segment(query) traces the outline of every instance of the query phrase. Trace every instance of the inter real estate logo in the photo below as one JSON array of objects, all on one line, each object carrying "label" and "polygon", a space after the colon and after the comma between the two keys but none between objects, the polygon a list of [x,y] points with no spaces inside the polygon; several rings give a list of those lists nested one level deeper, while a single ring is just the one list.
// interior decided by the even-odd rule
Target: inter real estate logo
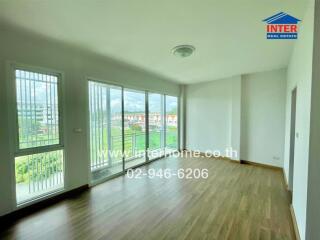
[{"label": "inter real estate logo", "polygon": [[267,39],[297,39],[298,37],[298,24],[300,20],[286,13],[282,12],[279,13],[263,20],[263,22],[267,22]]}]

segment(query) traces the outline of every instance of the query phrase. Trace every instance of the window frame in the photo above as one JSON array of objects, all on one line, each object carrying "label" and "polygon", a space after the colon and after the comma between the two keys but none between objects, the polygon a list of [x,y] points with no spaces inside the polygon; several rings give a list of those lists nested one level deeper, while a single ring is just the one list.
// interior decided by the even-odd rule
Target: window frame
[{"label": "window frame", "polygon": [[[146,145],[145,149],[146,153],[146,157],[145,162],[140,164],[133,167],[134,168],[140,167],[148,164],[154,161],[161,159],[170,155],[172,153],[166,153],[165,149],[167,144],[164,141],[164,154],[157,158],[149,159],[147,152],[149,148],[149,102],[148,103],[149,94],[158,94],[163,95],[164,99],[164,119],[166,118],[166,96],[176,97],[177,99],[177,147],[176,151],[181,152],[181,139],[180,141],[181,133],[181,124],[180,120],[181,114],[181,94],[173,95],[175,94],[169,94],[164,92],[156,91],[144,88],[140,88],[129,84],[120,84],[115,81],[110,81],[103,79],[90,76],[86,75],[84,78],[86,82],[86,112],[87,124],[86,124],[88,131],[87,137],[88,157],[87,165],[89,180],[88,178],[88,183],[90,187],[94,186],[109,180],[125,174],[128,169],[124,169],[120,172],[110,176],[108,176],[96,181],[92,181],[91,160],[90,134],[90,113],[89,90],[89,81],[99,83],[106,84],[110,86],[118,87],[122,89],[122,120],[124,119],[124,89],[134,90],[145,93],[145,102],[146,106],[145,110],[146,118],[145,116],[146,126],[146,130],[148,134],[146,134]],[[122,135],[124,135],[124,122],[122,121]],[[166,139],[166,132],[164,129],[164,139]],[[164,127],[166,127],[166,121],[164,120]],[[124,152],[124,140],[123,142],[123,150]],[[123,157],[123,166],[124,168],[124,159]]]},{"label": "window frame", "polygon": [[[161,101],[162,108],[163,112],[160,113],[164,114],[161,116],[162,120],[163,128],[163,141],[161,144],[161,146],[163,142],[163,147],[162,145],[160,149],[163,151],[163,154],[156,158],[152,159],[148,159],[148,161],[151,161],[156,160],[160,158],[162,158],[166,156],[165,148],[166,148],[166,126],[166,111],[165,113],[166,108],[165,103],[167,94],[155,92],[153,91],[146,91],[146,94],[148,102],[148,115],[147,113],[148,119],[148,132],[147,137],[148,139],[147,152],[150,151],[150,144],[149,136],[150,138],[149,129],[149,113],[150,115],[149,106],[149,98],[150,94],[156,94],[160,95],[163,101]],[[179,98],[178,96],[175,97]],[[148,157],[148,154],[147,155]]]},{"label": "window frame", "polygon": [[148,131],[149,127],[149,123],[147,121],[148,119],[149,109],[147,105],[148,100],[147,98],[148,96],[147,91],[143,90],[139,90],[125,87],[122,87],[123,93],[123,107],[122,111],[123,115],[123,146],[123,152],[124,166],[124,170],[130,169],[126,167],[127,160],[125,156],[126,149],[125,146],[126,142],[125,141],[125,130],[124,126],[125,110],[125,91],[133,93],[131,92],[142,94],[144,95],[144,103],[145,125],[145,145],[144,152],[145,156],[144,158],[144,162],[137,165],[136,166],[143,164],[144,164],[149,160],[148,157],[147,151],[149,143],[149,135]]},{"label": "window frame", "polygon": [[[92,155],[91,148],[91,138],[93,133],[91,131],[92,129],[90,123],[91,123],[91,119],[90,114],[91,114],[90,110],[91,100],[89,90],[90,92],[90,84],[96,84],[107,85],[104,87],[107,87],[109,91],[109,95],[111,89],[115,89],[119,90],[121,94],[120,99],[122,103],[123,95],[123,87],[119,86],[120,85],[109,84],[99,81],[88,79],[87,84],[88,89],[87,90],[88,102],[87,100],[88,111],[87,115],[88,121],[88,135],[89,141],[88,146],[89,154],[89,164],[90,172],[92,172],[91,166],[92,162],[91,163],[92,158],[91,153]],[[123,124],[122,125],[123,115],[123,110],[121,110],[121,127]],[[121,128],[121,138],[123,141],[122,133],[123,135],[122,126]],[[107,100],[110,101],[110,94],[109,97]],[[121,107],[123,107],[122,104],[121,102]],[[123,149],[120,150],[123,152]],[[110,107],[110,105],[107,106]],[[122,148],[124,146],[120,147]],[[122,143],[120,144],[123,145]]]},{"label": "window frame", "polygon": [[[14,91],[14,96],[13,94],[14,100],[14,130],[15,142],[14,140],[15,149],[14,156],[16,157],[34,154],[48,152],[58,150],[64,150],[64,137],[63,132],[64,134],[63,113],[63,106],[62,97],[63,99],[62,90],[62,73],[60,72],[46,69],[33,67],[30,67],[23,65],[14,64],[11,69],[12,75],[12,83]],[[59,118],[58,116],[59,139],[59,143],[45,146],[32,147],[20,149],[19,136],[18,107],[16,86],[16,77],[15,70],[19,70],[26,71],[41,74],[51,75],[57,77],[57,94],[58,110]]]},{"label": "window frame", "polygon": [[118,88],[121,92],[121,120],[122,118],[121,124],[122,128],[121,133],[122,143],[121,150],[123,154],[124,150],[124,120],[124,86],[112,82],[108,82],[95,78],[89,77],[85,77],[86,83],[86,111],[87,125],[86,123],[88,135],[87,133],[87,138],[88,160],[88,185],[91,187],[106,181],[115,177],[123,175],[125,172],[124,163],[125,165],[125,160],[123,156],[122,157],[122,171],[109,176],[104,177],[98,180],[92,180],[93,170],[92,172],[91,165],[91,133],[92,135],[90,124],[90,93],[89,95],[90,87],[90,82],[94,83],[107,85],[110,89],[111,87]]},{"label": "window frame", "polygon": [[[11,158],[12,160],[10,165],[11,167],[12,205],[12,209],[19,209],[50,198],[66,191],[67,181],[66,173],[67,171],[65,141],[65,133],[64,129],[65,121],[65,106],[64,83],[65,76],[64,72],[43,67],[35,66],[9,61],[7,61],[6,65],[7,78],[8,80],[7,85],[7,89],[10,94],[8,97],[10,99],[8,103],[9,104],[8,117],[13,121],[9,121],[9,131],[12,138],[10,141]],[[58,120],[59,126],[59,144],[55,144],[46,146],[32,147],[33,148],[20,149],[19,138],[18,111],[17,97],[16,70],[28,71],[30,72],[57,76],[58,81],[57,84],[58,112],[59,116]],[[63,187],[57,189],[49,192],[40,194],[25,201],[21,202],[17,202],[15,160],[18,157],[61,150],[63,151]]]},{"label": "window frame", "polygon": [[[167,108],[166,101],[167,97],[173,97],[177,98],[177,147],[176,151],[181,151],[180,138],[181,137],[180,132],[180,102],[180,98],[181,97],[172,95],[164,94],[164,117],[165,115],[164,128],[164,148],[166,151],[167,145],[167,123],[166,119],[167,115]],[[166,152],[165,154],[167,154]]]}]

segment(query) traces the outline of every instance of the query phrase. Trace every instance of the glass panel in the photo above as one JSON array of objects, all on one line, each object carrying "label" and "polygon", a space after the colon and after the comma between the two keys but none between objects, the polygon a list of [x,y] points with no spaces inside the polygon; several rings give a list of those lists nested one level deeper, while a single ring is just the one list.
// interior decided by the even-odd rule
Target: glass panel
[{"label": "glass panel", "polygon": [[24,149],[28,148],[52,145],[59,144],[59,127],[58,94],[58,77],[56,76],[20,70],[15,70],[16,84],[17,108],[19,136],[19,149]]},{"label": "glass panel", "polygon": [[125,143],[125,165],[126,169],[132,167],[141,163],[145,162],[145,146],[146,148],[145,140],[146,136],[145,127],[145,93],[137,91],[129,90],[124,90],[124,109]]},{"label": "glass panel", "polygon": [[100,83],[94,82],[89,82],[89,101],[90,123],[90,145],[92,180],[95,181],[113,175],[122,171],[123,170],[122,163],[122,112],[121,97],[122,93],[121,88],[115,87]]},{"label": "glass panel", "polygon": [[16,192],[17,202],[19,204],[46,194],[53,191],[63,188],[64,184],[64,175],[63,150],[59,150],[55,151],[47,152],[17,157],[15,159]]},{"label": "glass panel", "polygon": [[111,163],[114,169],[118,172],[122,171],[123,170],[122,157],[123,156],[122,151],[122,142],[123,144],[122,137],[122,93],[121,89],[110,88],[110,114],[111,112],[110,130],[111,134],[110,139],[111,137],[110,143],[111,141],[110,150],[111,150],[110,155],[111,153],[110,159],[112,159]]},{"label": "glass panel", "polygon": [[160,157],[165,154],[164,153],[164,96],[159,94],[148,93],[149,113],[149,150],[148,152],[150,161],[151,160]]},{"label": "glass panel", "polygon": [[107,124],[106,125],[107,119],[107,90],[108,92],[107,86],[98,83],[90,82],[89,84],[90,94],[89,92],[90,104],[90,133],[91,142],[90,140],[91,148],[91,169],[93,170],[98,169],[107,165],[108,163],[108,156],[107,154],[108,150],[107,139],[106,137],[108,133]]},{"label": "glass panel", "polygon": [[170,152],[178,149],[178,119],[177,115],[178,103],[178,98],[176,97],[170,96],[166,96],[166,152]]},{"label": "glass panel", "polygon": [[[60,130],[59,122],[58,89],[59,80],[58,76],[16,69],[15,72],[17,113],[18,145],[18,151],[24,149],[29,149],[60,144],[60,138],[59,134]],[[29,154],[17,157],[15,159],[16,195],[18,204],[35,199],[56,190],[64,188],[64,165],[63,150],[53,150],[49,152],[44,151],[36,154]]]}]

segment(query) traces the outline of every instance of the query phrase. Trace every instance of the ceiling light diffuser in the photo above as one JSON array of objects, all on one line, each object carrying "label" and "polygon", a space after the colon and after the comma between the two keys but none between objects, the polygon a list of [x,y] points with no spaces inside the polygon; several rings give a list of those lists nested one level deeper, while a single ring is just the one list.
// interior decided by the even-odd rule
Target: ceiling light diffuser
[{"label": "ceiling light diffuser", "polygon": [[183,58],[190,56],[195,50],[195,47],[191,45],[179,45],[175,47],[172,50],[173,54],[176,56]]}]

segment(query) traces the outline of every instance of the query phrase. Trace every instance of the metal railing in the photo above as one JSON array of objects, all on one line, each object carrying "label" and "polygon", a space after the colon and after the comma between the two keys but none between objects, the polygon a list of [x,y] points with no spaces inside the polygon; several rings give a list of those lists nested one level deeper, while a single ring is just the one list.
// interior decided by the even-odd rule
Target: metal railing
[{"label": "metal railing", "polygon": [[36,154],[18,157],[16,157],[15,161],[16,181],[17,201],[22,202],[33,197],[40,195],[59,188],[63,187],[64,179],[64,175],[63,150],[56,150],[58,151],[47,152]]},{"label": "metal railing", "polygon": [[[91,154],[91,169],[93,170],[102,168],[107,167],[112,167],[117,165],[122,164],[122,159],[123,155],[122,150],[122,136],[120,135],[110,136],[110,145],[105,141],[105,145],[100,145],[98,141],[92,141],[91,146],[92,149]],[[127,162],[129,161],[145,155],[145,148],[146,144],[145,139],[145,132],[135,132],[128,134],[128,133],[124,135],[124,156]],[[161,148],[160,136],[158,144],[152,144],[151,148],[154,149]],[[149,135],[153,135],[155,140],[155,135],[163,135],[163,133],[158,132],[154,132]],[[101,136],[97,136],[98,138]],[[92,137],[95,138],[95,136]]]},{"label": "metal railing", "polygon": [[[117,166],[122,164],[122,135],[110,136],[110,144],[105,144],[104,146],[98,145],[93,144],[99,141],[94,141],[92,145],[91,144],[92,149],[95,154],[91,154],[91,170],[95,171],[102,168],[111,167]],[[137,158],[144,157],[145,153],[145,144],[146,146],[145,137],[146,139],[145,132],[133,132],[135,133],[125,134],[124,139],[124,154],[126,162],[137,159]],[[164,139],[165,135],[163,130],[151,130],[149,133],[149,151],[159,151],[164,149],[164,145],[165,141]],[[177,148],[175,139],[171,142],[167,142],[167,148],[177,149]]]},{"label": "metal railing", "polygon": [[[96,146],[91,146],[98,151],[96,155],[92,155],[91,164],[91,169],[93,170],[102,168],[106,167],[110,167],[122,164],[122,135],[117,135],[115,136],[111,136],[110,140],[110,144],[106,146],[100,147],[100,149],[96,149]],[[126,160],[127,161],[134,159],[138,156],[143,156],[145,153],[145,134],[146,133],[142,132],[137,133],[125,134],[124,139],[125,152],[124,152]]]}]

